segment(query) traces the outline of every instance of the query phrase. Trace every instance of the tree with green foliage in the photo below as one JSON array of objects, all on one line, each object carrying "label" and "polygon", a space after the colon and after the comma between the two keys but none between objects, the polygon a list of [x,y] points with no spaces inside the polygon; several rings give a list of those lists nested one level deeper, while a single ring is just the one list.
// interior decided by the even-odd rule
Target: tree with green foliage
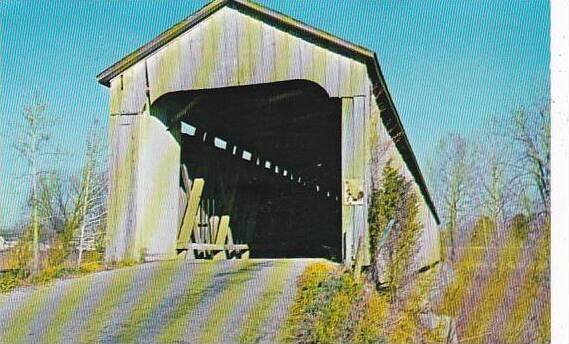
[{"label": "tree with green foliage", "polygon": [[[370,245],[372,252],[372,279],[379,284],[386,284],[393,300],[395,300],[397,292],[403,285],[409,281],[410,275],[413,271],[413,260],[419,249],[419,241],[423,228],[418,218],[418,198],[411,181],[406,180],[389,161],[384,168],[382,174],[382,183],[380,188],[372,192],[368,219],[370,227]],[[395,221],[394,227],[386,234],[386,228],[391,220]]]}]

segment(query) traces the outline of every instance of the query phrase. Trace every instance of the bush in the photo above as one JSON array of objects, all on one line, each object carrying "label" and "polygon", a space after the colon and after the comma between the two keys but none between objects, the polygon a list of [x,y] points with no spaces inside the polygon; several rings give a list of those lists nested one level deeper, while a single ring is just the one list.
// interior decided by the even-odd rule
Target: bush
[{"label": "bush", "polygon": [[27,276],[27,272],[22,269],[14,269],[0,274],[0,293],[4,293],[9,292],[21,285],[22,285],[24,280]]},{"label": "bush", "polygon": [[299,279],[296,298],[285,324],[283,342],[291,343],[320,343],[324,344],[343,343],[412,343],[417,342],[442,343],[445,333],[444,328],[438,325],[434,328],[428,328],[421,318],[427,316],[433,319],[438,319],[430,310],[427,300],[438,272],[430,270],[415,276],[399,305],[395,303],[388,292],[377,290],[373,281],[356,280],[350,272],[329,265],[319,264],[309,266]]},{"label": "bush", "polygon": [[[410,182],[393,167],[390,160],[384,168],[382,174],[382,184],[380,188],[372,192],[368,217],[370,236],[370,244],[372,255],[372,278],[378,286],[387,286],[392,298],[396,298],[398,290],[403,288],[409,281],[410,275],[413,271],[414,259],[420,247],[419,241],[423,228],[418,218],[418,211],[419,199]],[[389,233],[384,233],[388,223],[393,220],[395,224]]]},{"label": "bush", "polygon": [[297,294],[284,328],[284,342],[305,343],[330,343],[352,342],[353,333],[360,318],[361,308],[364,290],[364,283],[355,279],[351,273],[331,264],[317,263],[308,267],[300,277],[297,283],[298,287]]},{"label": "bush", "polygon": [[385,332],[386,320],[388,316],[390,308],[389,297],[385,294],[380,294],[372,290],[371,294],[368,299],[361,319],[356,326],[353,337],[353,343],[385,343],[386,339]]},{"label": "bush", "polygon": [[101,263],[96,261],[92,261],[92,262],[85,263],[81,265],[80,270],[83,273],[92,273],[100,271],[104,269],[104,267]]},{"label": "bush", "polygon": [[55,279],[61,277],[62,273],[61,271],[61,267],[57,266],[53,267],[49,266],[51,267],[45,267],[47,268],[41,270],[36,274],[31,276],[30,281],[31,283],[36,284],[41,284],[46,283]]}]

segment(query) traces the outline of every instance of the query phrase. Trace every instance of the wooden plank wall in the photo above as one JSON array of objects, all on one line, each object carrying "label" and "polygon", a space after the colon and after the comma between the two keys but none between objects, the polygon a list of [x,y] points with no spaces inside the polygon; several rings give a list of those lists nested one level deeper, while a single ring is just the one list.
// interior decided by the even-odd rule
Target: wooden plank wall
[{"label": "wooden plank wall", "polygon": [[[343,206],[343,229],[349,256],[354,255],[353,250],[359,234],[367,237],[367,221],[368,199],[371,188],[372,173],[378,170],[377,166],[372,166],[373,137],[378,136],[380,141],[391,142],[379,118],[380,111],[371,92],[371,84],[364,64],[322,48],[237,11],[227,7],[220,10],[148,57],[111,80],[111,114],[140,112],[147,101],[146,94],[149,93],[151,103],[168,92],[184,90],[225,87],[299,79],[310,80],[322,86],[330,96],[342,98],[342,157],[343,178],[358,178],[362,180],[365,188],[364,206]],[[407,176],[411,176],[396,148],[392,144],[388,151],[395,165]],[[111,204],[133,203],[128,207],[135,207],[134,203],[113,191]],[[116,186],[122,180],[130,179],[116,171],[111,176],[111,184]],[[120,137],[118,126],[111,123],[112,136]],[[434,223],[432,215],[428,210],[424,216],[425,223]],[[432,239],[436,226],[429,225],[428,237]],[[157,138],[155,143],[150,136],[145,145],[157,144],[163,138]],[[111,143],[117,150],[122,144],[114,138]],[[121,160],[119,152],[115,151],[115,162]],[[172,193],[177,195],[178,190],[165,190]],[[130,180],[123,184],[129,186]],[[365,260],[369,263],[369,255]],[[112,170],[118,167],[113,165]]]},{"label": "wooden plank wall", "polygon": [[230,8],[223,8],[199,24],[127,70],[120,75],[111,80],[111,113],[133,113],[140,112],[146,100],[145,95],[148,82],[151,103],[162,95],[173,91],[246,85],[298,79],[310,80],[322,86],[331,97],[339,97],[366,96],[367,69],[364,64],[324,49],[239,12]]},{"label": "wooden plank wall", "polygon": [[395,146],[394,142],[381,120],[381,112],[376,102],[373,99],[370,103],[371,110],[370,113],[370,118],[376,131],[375,133],[370,133],[370,154],[376,155],[379,150],[382,154],[381,159],[371,159],[371,155],[370,156],[369,180],[371,184],[372,173],[377,175],[373,178],[381,178],[381,174],[384,167],[388,160],[391,160],[393,166],[397,168],[408,180],[414,181],[413,185],[413,189],[419,196],[420,201],[419,208],[419,217],[423,226],[423,234],[420,240],[420,249],[416,257],[415,262],[418,268],[430,265],[440,260],[439,235],[439,230],[434,217],[425,200],[414,178],[404,162],[403,158]]},{"label": "wooden plank wall", "polygon": [[109,192],[108,217],[109,229],[107,233],[108,244],[106,248],[107,259],[114,261],[122,260],[136,252],[137,239],[136,226],[136,204],[137,191],[136,178],[138,161],[138,139],[140,127],[140,116],[111,116],[110,122],[109,151],[110,149],[109,166],[110,173],[109,184]]},{"label": "wooden plank wall", "polygon": [[145,112],[141,117],[141,129],[139,133],[140,154],[137,172],[135,176],[135,183],[140,191],[137,197],[137,226],[136,230],[139,235],[139,245],[146,259],[150,256],[152,260],[159,258],[172,256],[175,252],[178,223],[180,175],[180,147],[178,143],[181,128],[179,124],[168,128],[157,118]]}]

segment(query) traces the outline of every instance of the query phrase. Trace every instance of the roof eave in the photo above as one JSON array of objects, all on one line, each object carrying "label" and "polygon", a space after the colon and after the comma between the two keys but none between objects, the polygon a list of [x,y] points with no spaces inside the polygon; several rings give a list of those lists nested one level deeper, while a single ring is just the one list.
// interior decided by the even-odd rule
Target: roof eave
[{"label": "roof eave", "polygon": [[[389,111],[396,122],[396,129],[400,132],[390,133],[400,152],[402,147],[409,152],[402,155],[418,185],[423,196],[437,224],[440,224],[440,219],[437,212],[436,207],[431,197],[417,160],[402,123],[399,114],[388,89],[376,55],[374,52],[372,59],[368,61],[367,67],[371,70],[370,77],[378,79],[374,80],[374,95],[379,107],[385,103],[387,106],[386,110]],[[378,85],[381,90],[376,90]]]},{"label": "roof eave", "polygon": [[172,27],[168,29],[146,44],[126,56],[97,75],[98,82],[105,86],[109,87],[111,80],[138,62],[142,60],[174,39],[184,32],[190,29],[226,5],[233,0],[215,0]]}]

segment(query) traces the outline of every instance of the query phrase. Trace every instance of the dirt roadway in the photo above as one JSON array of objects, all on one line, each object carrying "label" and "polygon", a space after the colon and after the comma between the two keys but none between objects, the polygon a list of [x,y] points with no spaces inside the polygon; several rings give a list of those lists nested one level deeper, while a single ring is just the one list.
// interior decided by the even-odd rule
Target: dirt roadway
[{"label": "dirt roadway", "polygon": [[310,259],[252,260],[197,263],[185,261],[175,261],[145,264],[134,267],[97,273],[79,278],[58,281],[45,286],[34,288],[22,288],[9,294],[0,295],[0,343],[274,343],[295,295],[295,281],[307,265],[315,261]]}]

